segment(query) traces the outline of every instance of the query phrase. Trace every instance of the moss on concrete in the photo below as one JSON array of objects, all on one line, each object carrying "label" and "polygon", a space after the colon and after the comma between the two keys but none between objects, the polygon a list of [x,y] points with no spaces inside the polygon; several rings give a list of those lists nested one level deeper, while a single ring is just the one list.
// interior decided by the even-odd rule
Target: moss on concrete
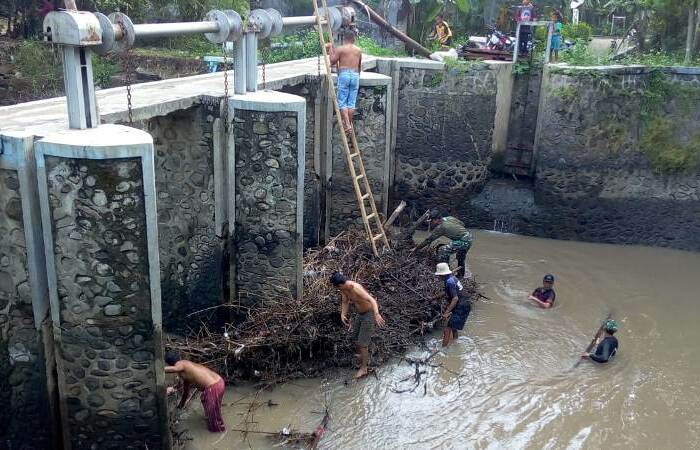
[{"label": "moss on concrete", "polygon": [[662,174],[685,172],[697,166],[700,153],[700,130],[685,144],[679,142],[677,126],[670,118],[656,117],[648,123],[640,141],[640,149],[645,155],[656,172]]}]

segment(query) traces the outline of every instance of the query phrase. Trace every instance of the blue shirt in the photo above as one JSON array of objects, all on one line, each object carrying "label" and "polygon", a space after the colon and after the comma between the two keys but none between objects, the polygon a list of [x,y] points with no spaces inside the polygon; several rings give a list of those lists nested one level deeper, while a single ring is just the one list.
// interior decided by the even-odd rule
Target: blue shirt
[{"label": "blue shirt", "polygon": [[460,292],[462,291],[463,287],[460,281],[454,275],[450,275],[445,281],[445,293],[447,297],[448,301],[450,301],[456,296],[460,297]]}]

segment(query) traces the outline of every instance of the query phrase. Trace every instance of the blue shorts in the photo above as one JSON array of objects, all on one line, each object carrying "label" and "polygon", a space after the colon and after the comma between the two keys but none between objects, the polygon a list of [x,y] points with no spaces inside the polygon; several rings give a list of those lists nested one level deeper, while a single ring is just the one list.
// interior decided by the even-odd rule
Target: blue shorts
[{"label": "blue shorts", "polygon": [[338,74],[337,81],[337,93],[339,109],[355,109],[359,87],[359,74],[358,72],[346,69],[341,69]]}]

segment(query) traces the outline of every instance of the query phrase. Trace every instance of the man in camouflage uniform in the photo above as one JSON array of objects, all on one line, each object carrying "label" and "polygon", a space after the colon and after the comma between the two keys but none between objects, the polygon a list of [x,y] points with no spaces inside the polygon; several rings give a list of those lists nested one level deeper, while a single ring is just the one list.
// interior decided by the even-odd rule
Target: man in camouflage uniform
[{"label": "man in camouflage uniform", "polygon": [[443,216],[437,209],[431,210],[429,219],[432,231],[428,237],[416,247],[416,250],[420,250],[428,246],[437,239],[444,236],[451,240],[450,244],[441,245],[437,252],[437,263],[443,262],[448,263],[451,255],[456,254],[457,262],[459,267],[457,273],[457,277],[471,276],[466,267],[466,259],[467,253],[471,247],[473,240],[473,236],[466,228],[463,222],[452,216]]}]

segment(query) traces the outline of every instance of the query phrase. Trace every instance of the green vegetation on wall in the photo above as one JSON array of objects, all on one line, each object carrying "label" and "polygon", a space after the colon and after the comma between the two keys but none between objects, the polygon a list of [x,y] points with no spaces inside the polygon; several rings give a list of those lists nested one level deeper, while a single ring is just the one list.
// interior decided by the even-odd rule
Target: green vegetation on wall
[{"label": "green vegetation on wall", "polygon": [[579,91],[575,86],[571,85],[565,85],[567,86],[562,86],[555,88],[552,92],[553,95],[561,98],[563,102],[567,103],[571,103],[579,99],[580,95]]},{"label": "green vegetation on wall", "polygon": [[567,105],[567,111],[574,105],[579,108],[585,108],[579,103],[582,99],[582,88],[592,87],[600,91],[595,97],[606,99],[608,103],[616,103],[614,99],[623,98],[622,104],[628,104],[630,107],[597,117],[597,125],[586,129],[587,139],[603,144],[610,151],[614,151],[624,145],[630,135],[629,125],[625,123],[628,117],[633,124],[636,113],[640,124],[639,150],[645,155],[654,171],[659,174],[668,174],[685,172],[697,166],[700,155],[700,130],[685,139],[682,130],[690,124],[687,118],[700,103],[700,88],[670,81],[665,73],[659,70],[654,70],[645,77],[641,77],[636,87],[621,87],[620,77],[603,70],[584,70],[556,69],[551,73],[559,73],[574,78],[576,83],[557,87],[551,93],[559,98],[562,105]]},{"label": "green vegetation on wall", "polygon": [[671,118],[657,117],[645,125],[645,129],[640,141],[640,148],[647,158],[656,172],[662,174],[667,174],[685,172],[696,166],[700,152],[700,131],[696,132],[686,144],[679,143],[677,125]]},{"label": "green vegetation on wall", "polygon": [[675,115],[682,117],[691,112],[691,108],[700,101],[700,88],[680,85],[676,83],[672,83],[663,72],[657,70],[650,74],[645,89],[641,90],[640,117],[643,127],[643,132],[640,139],[640,149],[645,155],[657,173],[666,174],[688,171],[697,165],[700,152],[700,130],[690,137],[689,142],[681,143],[679,130],[680,122],[669,116],[664,110],[664,106],[673,98],[675,104],[680,110]]}]

